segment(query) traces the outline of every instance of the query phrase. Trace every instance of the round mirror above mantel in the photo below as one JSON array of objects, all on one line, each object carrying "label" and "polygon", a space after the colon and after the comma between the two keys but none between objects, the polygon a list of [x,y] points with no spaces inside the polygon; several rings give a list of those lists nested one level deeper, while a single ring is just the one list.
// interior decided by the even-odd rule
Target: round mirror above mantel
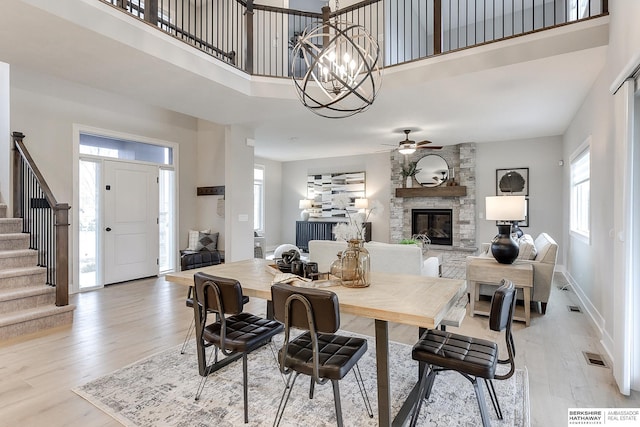
[{"label": "round mirror above mantel", "polygon": [[418,183],[425,187],[436,187],[446,183],[449,178],[449,167],[445,159],[438,155],[434,154],[430,154],[423,157],[418,161],[416,166],[420,171],[414,176]]}]

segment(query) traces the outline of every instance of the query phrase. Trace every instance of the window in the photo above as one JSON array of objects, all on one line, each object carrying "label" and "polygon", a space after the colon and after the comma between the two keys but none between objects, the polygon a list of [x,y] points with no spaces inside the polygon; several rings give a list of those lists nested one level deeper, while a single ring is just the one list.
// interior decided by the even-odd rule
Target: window
[{"label": "window", "polygon": [[254,230],[261,234],[264,230],[264,166],[256,165],[254,167]]},{"label": "window", "polygon": [[570,231],[575,235],[581,237],[588,242],[590,235],[590,148],[587,141],[586,148],[581,147],[573,157],[571,161],[571,176],[570,189],[571,193],[570,208]]}]

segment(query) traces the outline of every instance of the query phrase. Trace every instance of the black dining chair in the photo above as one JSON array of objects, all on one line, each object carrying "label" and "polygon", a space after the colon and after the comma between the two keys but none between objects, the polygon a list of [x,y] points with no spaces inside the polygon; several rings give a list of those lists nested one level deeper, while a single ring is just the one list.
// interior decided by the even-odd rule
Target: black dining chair
[{"label": "black dining chair", "polygon": [[[438,330],[426,330],[412,349],[412,358],[427,365],[423,371],[420,382],[418,396],[414,406],[410,426],[415,426],[423,400],[429,397],[437,373],[448,370],[457,371],[473,384],[480,411],[483,426],[488,427],[490,423],[486,408],[482,385],[478,381],[479,377],[483,379],[489,393],[496,414],[499,419],[503,418],[498,400],[492,380],[497,379],[502,380],[511,377],[515,371],[515,347],[511,329],[516,300],[513,282],[502,280],[501,285],[492,296],[489,324],[491,330],[500,332],[505,331],[506,348],[508,355],[507,359],[499,360],[498,346],[495,342]],[[503,364],[510,364],[510,369],[506,374],[496,375],[496,367],[498,363]]]},{"label": "black dining chair", "polygon": [[[183,344],[180,351],[181,355],[185,353],[188,343],[193,333],[195,324],[194,317],[192,316]],[[186,298],[185,303],[188,308],[193,309],[193,286],[189,286],[188,291]],[[247,304],[249,301],[249,296],[243,296],[243,304]]]},{"label": "black dining chair", "polygon": [[[339,382],[352,368],[363,398],[368,415],[373,419],[373,413],[371,407],[357,362],[367,352],[367,339],[334,334],[340,327],[339,305],[337,295],[329,290],[309,288],[301,288],[286,284],[277,283],[272,286],[271,291],[275,318],[284,323],[285,334],[283,346],[278,355],[281,372],[288,376],[287,384],[283,393],[274,422],[274,426],[279,425],[297,377],[301,374],[311,376],[309,399],[313,398],[315,384],[323,385],[330,380],[333,387],[335,411],[338,426],[343,426]],[[294,338],[290,337],[292,327],[305,331]]]},{"label": "black dining chair", "polygon": [[[214,346],[213,364],[207,366],[204,372],[199,373],[204,376],[196,393],[196,400],[198,400],[210,373],[216,370],[218,361],[218,349],[227,357],[221,361],[223,367],[235,356],[242,357],[243,375],[244,422],[248,423],[248,394],[247,355],[268,342],[277,334],[283,330],[283,325],[275,320],[269,320],[242,311],[244,303],[241,285],[236,279],[218,277],[199,272],[194,275],[195,291],[194,312],[198,357],[204,359],[205,347]],[[208,315],[215,313],[215,321],[208,323]]]}]

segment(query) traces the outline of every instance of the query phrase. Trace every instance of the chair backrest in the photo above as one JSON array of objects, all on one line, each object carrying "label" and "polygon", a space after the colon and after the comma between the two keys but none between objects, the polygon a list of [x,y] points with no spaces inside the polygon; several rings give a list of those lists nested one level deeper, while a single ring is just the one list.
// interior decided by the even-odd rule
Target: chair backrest
[{"label": "chair backrest", "polygon": [[511,330],[516,301],[516,291],[512,282],[505,279],[501,280],[501,286],[497,289],[492,298],[489,325],[491,330],[498,331],[502,331],[506,329],[505,334],[505,341],[508,355],[508,359],[499,359],[497,363],[510,365],[510,369],[507,373],[499,375],[495,375],[495,379],[506,379],[512,376],[515,371],[515,345]]},{"label": "chair backrest", "polygon": [[489,324],[491,330],[500,332],[507,328],[510,328],[513,318],[513,313],[515,308],[516,294],[515,288],[512,282],[507,280],[503,279],[500,286],[495,292],[492,298],[491,305]]},{"label": "chair backrest", "polygon": [[320,289],[296,287],[288,284],[276,283],[271,288],[275,319],[283,323],[286,329],[293,327],[305,330],[315,329],[315,332],[326,333],[335,333],[340,327],[339,304],[337,295],[331,291]]},{"label": "chair backrest", "polygon": [[208,311],[214,311],[223,314],[238,314],[242,312],[243,306],[243,297],[241,285],[237,280],[215,276],[200,272],[194,274],[195,292],[195,296],[198,303],[204,308],[204,317]]}]

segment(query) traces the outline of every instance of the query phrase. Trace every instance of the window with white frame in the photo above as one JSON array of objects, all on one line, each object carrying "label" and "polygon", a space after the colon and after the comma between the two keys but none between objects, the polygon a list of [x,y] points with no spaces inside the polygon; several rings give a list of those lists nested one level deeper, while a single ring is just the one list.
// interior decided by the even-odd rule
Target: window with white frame
[{"label": "window with white frame", "polygon": [[573,234],[583,238],[588,242],[590,235],[590,147],[587,142],[586,147],[582,147],[572,158],[571,162],[570,189],[571,194],[570,205],[570,230]]},{"label": "window with white frame", "polygon": [[260,165],[255,165],[254,168],[254,230],[260,234],[262,234],[264,230],[264,166]]}]

